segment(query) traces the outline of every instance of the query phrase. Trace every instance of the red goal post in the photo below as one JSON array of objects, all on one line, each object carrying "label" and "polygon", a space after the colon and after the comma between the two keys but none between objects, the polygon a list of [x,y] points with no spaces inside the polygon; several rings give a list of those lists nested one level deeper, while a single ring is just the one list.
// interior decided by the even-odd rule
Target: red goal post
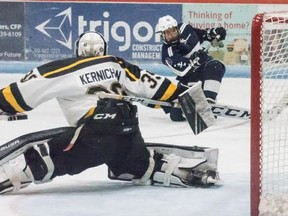
[{"label": "red goal post", "polygon": [[264,13],[258,14],[254,17],[252,25],[251,50],[251,163],[251,216],[266,215],[288,215],[288,107],[288,12],[275,12],[271,13]]}]

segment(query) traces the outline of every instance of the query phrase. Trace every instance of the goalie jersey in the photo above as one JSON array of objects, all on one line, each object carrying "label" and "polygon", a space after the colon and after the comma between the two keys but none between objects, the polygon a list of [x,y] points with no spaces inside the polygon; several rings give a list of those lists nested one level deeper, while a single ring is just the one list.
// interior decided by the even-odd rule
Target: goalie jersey
[{"label": "goalie jersey", "polygon": [[158,100],[169,101],[175,100],[180,93],[184,91],[180,85],[177,85],[166,78],[149,72],[127,62],[120,58],[113,56],[99,56],[101,57],[72,58],[61,60],[51,62],[35,68],[25,75],[20,81],[12,83],[8,86],[0,90],[0,109],[6,112],[13,114],[19,112],[29,111],[35,108],[39,105],[51,99],[56,98],[69,124],[75,127],[80,119],[92,113],[96,106],[98,98],[96,93],[100,91],[118,93]]}]

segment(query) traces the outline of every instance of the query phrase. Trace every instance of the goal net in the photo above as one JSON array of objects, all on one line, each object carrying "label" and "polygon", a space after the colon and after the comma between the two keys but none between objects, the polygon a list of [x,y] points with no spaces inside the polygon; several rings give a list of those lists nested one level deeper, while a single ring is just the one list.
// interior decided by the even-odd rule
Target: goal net
[{"label": "goal net", "polygon": [[288,216],[288,12],[276,12],[274,13],[264,13],[258,14],[254,17],[252,25],[251,58],[251,216],[273,216]]}]

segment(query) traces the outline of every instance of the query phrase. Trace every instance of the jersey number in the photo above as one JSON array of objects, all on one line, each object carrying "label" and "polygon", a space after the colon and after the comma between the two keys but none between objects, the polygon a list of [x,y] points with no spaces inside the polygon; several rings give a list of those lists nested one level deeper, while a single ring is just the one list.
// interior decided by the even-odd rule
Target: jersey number
[{"label": "jersey number", "polygon": [[33,78],[37,78],[38,77],[34,74],[33,73],[32,69],[31,71],[26,74],[20,81],[22,83],[23,83]]},{"label": "jersey number", "polygon": [[113,82],[110,86],[110,91],[105,87],[101,85],[96,85],[88,88],[88,89],[86,93],[89,94],[97,94],[97,93],[102,91],[103,92],[110,93],[112,92],[116,94],[124,95],[125,93],[123,89],[122,88],[122,87],[119,82]]}]

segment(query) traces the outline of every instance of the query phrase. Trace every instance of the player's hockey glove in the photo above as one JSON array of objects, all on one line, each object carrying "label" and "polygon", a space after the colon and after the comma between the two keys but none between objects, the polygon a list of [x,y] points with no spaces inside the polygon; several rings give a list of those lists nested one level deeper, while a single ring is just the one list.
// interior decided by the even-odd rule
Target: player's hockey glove
[{"label": "player's hockey glove", "polygon": [[219,27],[215,28],[207,29],[207,37],[208,41],[212,42],[215,39],[219,41],[224,40],[225,40],[226,36],[226,29],[225,29],[222,27]]},{"label": "player's hockey glove", "polygon": [[199,50],[195,52],[191,55],[190,59],[192,68],[193,68],[193,72],[202,65],[205,65],[210,59],[211,61],[211,58],[206,51],[202,50]]}]

